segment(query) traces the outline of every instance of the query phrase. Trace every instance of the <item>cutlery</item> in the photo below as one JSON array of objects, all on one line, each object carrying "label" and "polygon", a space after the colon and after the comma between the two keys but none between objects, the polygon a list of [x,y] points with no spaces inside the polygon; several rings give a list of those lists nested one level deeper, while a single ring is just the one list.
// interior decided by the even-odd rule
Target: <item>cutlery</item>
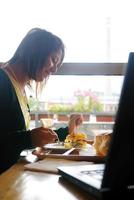
[{"label": "cutlery", "polygon": [[75,144],[72,148],[68,150],[64,153],[61,155],[68,155],[77,148],[79,147],[79,144]]},{"label": "cutlery", "polygon": [[75,150],[75,147],[72,147],[72,148],[68,150],[64,153],[61,155],[69,155],[71,152]]}]

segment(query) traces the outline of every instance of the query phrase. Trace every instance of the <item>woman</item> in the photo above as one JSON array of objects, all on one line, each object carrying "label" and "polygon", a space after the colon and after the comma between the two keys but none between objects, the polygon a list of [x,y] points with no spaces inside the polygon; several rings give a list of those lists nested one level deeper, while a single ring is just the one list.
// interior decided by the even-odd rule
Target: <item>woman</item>
[{"label": "woman", "polygon": [[30,120],[29,109],[26,96],[25,90],[25,86],[30,83],[31,80],[35,80],[37,82],[41,82],[48,79],[50,75],[56,72],[60,67],[62,63],[64,56],[64,45],[61,39],[55,35],[43,29],[35,28],[30,30],[21,42],[12,58],[4,65],[0,69],[0,145],[1,149],[0,174],[14,164],[18,159],[22,150],[35,147],[44,145],[44,144],[53,142],[58,139],[58,135],[63,135],[59,139],[64,139],[68,133],[68,128],[64,129],[64,134],[63,129],[57,130],[57,134],[50,129],[42,128],[42,127],[29,130],[29,124]]}]

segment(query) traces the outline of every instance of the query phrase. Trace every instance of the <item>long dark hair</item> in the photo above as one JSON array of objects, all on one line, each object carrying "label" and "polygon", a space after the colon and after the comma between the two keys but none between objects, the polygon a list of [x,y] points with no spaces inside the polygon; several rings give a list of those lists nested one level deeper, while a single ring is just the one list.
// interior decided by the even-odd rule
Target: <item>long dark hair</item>
[{"label": "long dark hair", "polygon": [[61,63],[62,63],[64,56],[64,45],[61,39],[57,36],[43,29],[38,28],[34,28],[30,30],[21,42],[12,58],[9,60],[9,64],[16,64],[21,65],[23,66],[26,73],[28,74],[29,78],[35,80],[36,78],[36,74],[37,70],[41,69],[44,65],[47,60],[48,56],[49,56],[53,53],[57,52],[58,50],[62,50],[62,54]]}]

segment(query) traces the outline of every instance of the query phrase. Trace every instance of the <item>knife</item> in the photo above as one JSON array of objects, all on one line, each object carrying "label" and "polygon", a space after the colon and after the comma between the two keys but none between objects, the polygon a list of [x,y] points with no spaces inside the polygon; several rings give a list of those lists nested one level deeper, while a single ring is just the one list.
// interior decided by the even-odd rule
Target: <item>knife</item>
[{"label": "knife", "polygon": [[71,152],[75,150],[75,147],[72,147],[72,148],[68,150],[64,153],[61,155],[69,155]]}]

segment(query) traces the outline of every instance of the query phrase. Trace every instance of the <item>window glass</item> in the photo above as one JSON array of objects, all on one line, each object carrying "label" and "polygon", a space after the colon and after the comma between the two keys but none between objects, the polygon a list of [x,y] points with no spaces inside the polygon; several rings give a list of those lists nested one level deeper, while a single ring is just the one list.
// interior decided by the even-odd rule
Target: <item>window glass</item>
[{"label": "window glass", "polygon": [[[89,136],[93,136],[95,131],[97,130],[107,131],[111,131],[114,123],[116,113],[118,106],[121,89],[124,76],[80,76],[52,75],[49,79],[45,87],[43,87],[42,93],[39,94],[39,99],[33,98],[34,99],[29,98],[30,100],[31,112],[38,114],[38,121],[40,118],[52,118],[55,122],[55,128],[59,128],[62,127],[67,126],[68,118],[71,113],[78,112],[83,114],[84,118],[84,123],[82,127],[83,131],[88,133]],[[34,98],[35,92],[31,93]],[[42,115],[45,113],[47,115]]]},{"label": "window glass", "polygon": [[43,87],[42,91],[39,95],[40,107],[44,102],[44,107],[41,108],[47,111],[57,111],[53,109],[55,109],[61,106],[61,112],[64,112],[68,110],[70,112],[74,111],[78,112],[89,113],[110,112],[115,113],[117,109],[123,78],[123,76],[74,76],[59,75],[55,76],[51,76],[48,81],[45,87]]},{"label": "window glass", "polygon": [[[72,105],[78,103],[78,101],[80,97],[84,99],[85,99],[83,103],[84,105],[88,104],[88,100],[91,101],[91,100],[99,104],[102,104],[102,109],[101,107],[100,111],[105,112],[113,112],[116,110],[120,93],[122,84],[123,76],[51,76],[48,82],[48,83],[44,89],[40,100],[44,100],[45,102],[52,103],[68,104]],[[93,112],[99,112],[99,110],[94,109],[90,111]],[[85,111],[86,113],[86,108]]]}]

